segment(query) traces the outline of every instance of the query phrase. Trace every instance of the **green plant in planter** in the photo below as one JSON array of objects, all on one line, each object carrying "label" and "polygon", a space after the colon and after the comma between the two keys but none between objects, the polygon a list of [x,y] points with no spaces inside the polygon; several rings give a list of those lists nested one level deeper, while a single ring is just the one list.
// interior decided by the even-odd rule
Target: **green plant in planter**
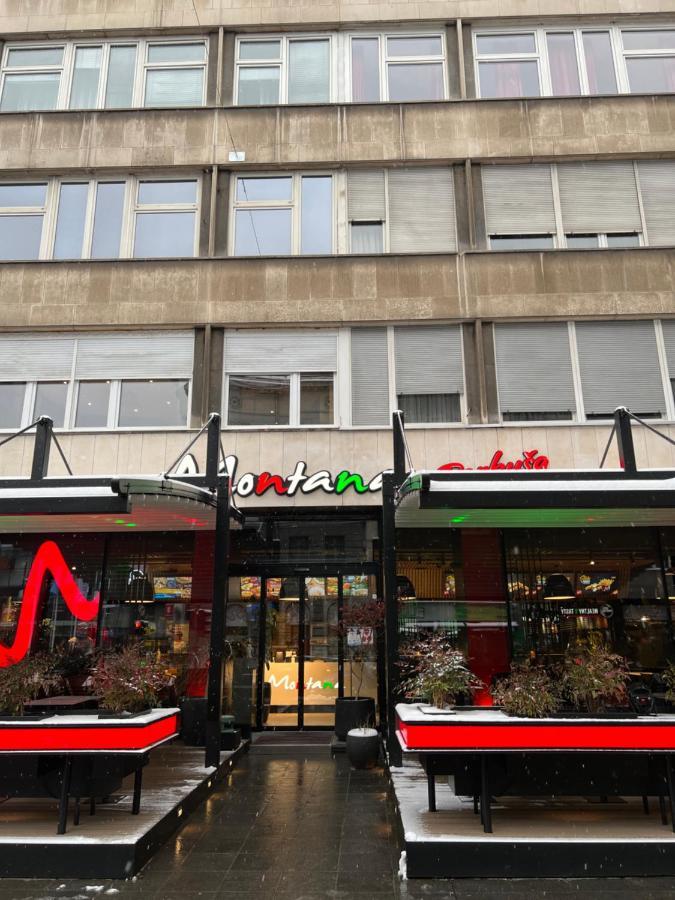
[{"label": "green plant in planter", "polygon": [[622,704],[627,698],[626,686],[630,677],[625,659],[621,656],[610,652],[602,645],[570,649],[562,666],[561,685],[563,693],[576,708],[590,713],[601,712],[608,703]]},{"label": "green plant in planter", "polygon": [[56,670],[55,661],[43,654],[36,654],[25,658],[11,666],[0,669],[0,714],[18,716],[24,714],[24,707],[26,703],[41,696],[48,696],[61,688],[62,682],[62,677]]},{"label": "green plant in planter", "polygon": [[471,672],[461,651],[454,648],[450,639],[444,634],[439,633],[420,637],[406,644],[400,652],[403,679],[400,686],[408,699],[424,699],[440,708],[452,703],[461,695],[469,694],[484,687],[483,682]]},{"label": "green plant in planter", "polygon": [[559,684],[553,680],[545,668],[527,663],[514,665],[509,675],[493,687],[491,691],[495,704],[503,707],[505,712],[510,715],[537,718],[545,717],[558,710],[561,701]]},{"label": "green plant in planter", "polygon": [[114,713],[131,712],[138,712],[158,705],[161,693],[170,687],[174,681],[174,676],[168,673],[164,664],[153,654],[146,653],[139,644],[129,644],[121,649],[104,653],[99,656],[88,680],[88,685],[100,699],[99,703],[102,708]]}]

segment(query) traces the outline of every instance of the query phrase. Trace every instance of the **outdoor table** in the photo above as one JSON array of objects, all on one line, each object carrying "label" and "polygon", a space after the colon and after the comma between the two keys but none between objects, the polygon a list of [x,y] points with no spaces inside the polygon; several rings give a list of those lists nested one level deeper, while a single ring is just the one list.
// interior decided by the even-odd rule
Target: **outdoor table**
[{"label": "outdoor table", "polygon": [[[129,717],[89,714],[52,715],[31,721],[25,718],[0,720],[0,757],[17,759],[27,757],[56,757],[61,764],[59,815],[57,834],[65,834],[70,796],[74,761],[101,759],[122,762],[128,774],[134,773],[132,815],[140,812],[142,784],[142,769],[147,762],[150,751],[177,736],[179,729],[179,709],[152,709],[146,713]],[[17,792],[12,794],[19,797],[27,786],[18,784],[12,786]],[[79,795],[76,800],[74,825],[79,823]],[[91,813],[95,812],[94,798],[91,796]]]},{"label": "outdoor table", "polygon": [[556,754],[565,753],[596,754],[645,754],[662,758],[670,803],[671,821],[675,832],[675,781],[673,773],[673,756],[675,752],[675,715],[670,714],[643,716],[635,718],[552,718],[538,719],[507,716],[503,711],[493,708],[458,710],[452,713],[438,714],[423,711],[420,704],[399,704],[396,708],[398,740],[404,752],[418,754],[427,774],[429,811],[435,811],[435,776],[440,773],[440,761],[445,757],[469,758],[476,761],[480,768],[480,811],[485,832],[492,833],[491,798],[488,761],[491,756],[506,754]]}]

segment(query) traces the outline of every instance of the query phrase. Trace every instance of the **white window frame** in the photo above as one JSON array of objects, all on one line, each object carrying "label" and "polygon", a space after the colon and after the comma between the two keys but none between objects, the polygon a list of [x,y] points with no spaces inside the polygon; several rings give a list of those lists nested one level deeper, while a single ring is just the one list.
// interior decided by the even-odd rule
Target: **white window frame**
[{"label": "white window frame", "polygon": [[[48,177],[40,179],[34,178],[1,180],[0,185],[46,185],[44,205],[31,207],[27,206],[10,207],[0,206],[0,217],[11,216],[29,216],[42,218],[42,227],[38,260],[48,259],[49,236],[52,226],[51,221],[54,215],[55,191],[55,179]],[[36,260],[18,260],[8,260],[4,262],[17,261],[33,262]]]},{"label": "white window frame", "polygon": [[[250,33],[237,35],[235,44],[234,105],[239,105],[239,72],[245,68],[278,68],[280,72],[279,79],[279,96],[276,104],[260,104],[261,108],[278,105],[288,105],[289,44],[294,41],[328,40],[329,53],[328,77],[329,81],[329,98],[326,103],[336,103],[339,99],[337,88],[338,84],[336,42],[337,35],[333,32],[299,32],[297,33],[282,34],[266,33],[262,34]],[[247,42],[264,43],[280,42],[280,56],[274,59],[240,59],[240,45]]]},{"label": "white window frame", "polygon": [[[127,38],[98,40],[94,39],[39,42],[8,42],[4,45],[0,71],[0,99],[3,93],[6,74],[29,74],[35,72],[60,72],[59,88],[55,110],[68,110],[74,77],[76,49],[101,47],[101,62],[96,104],[92,109],[105,109],[105,99],[109,74],[110,47],[136,47],[136,53],[131,108],[163,109],[167,107],[145,106],[145,90],[148,70],[161,69],[203,68],[201,107],[205,105],[208,79],[209,47],[208,37],[195,37],[191,35],[182,39],[174,37],[146,39]],[[148,62],[149,48],[154,45],[181,45],[185,44],[204,45],[204,60],[154,63]],[[7,68],[10,50],[56,49],[63,48],[63,56],[61,65],[28,66]]]},{"label": "white window frame", "polygon": [[[229,255],[235,258],[236,238],[236,210],[257,209],[291,209],[291,256],[314,256],[329,257],[338,254],[338,223],[340,219],[338,172],[322,170],[278,171],[233,172],[231,176],[230,189],[231,199],[228,226],[229,236]],[[306,177],[331,177],[331,250],[324,254],[303,254],[301,250],[301,202],[302,180]],[[283,200],[237,200],[238,178],[249,180],[260,178],[291,178],[291,199],[287,201]],[[255,254],[252,258],[276,258],[271,254]],[[237,258],[248,258],[242,255]]]},{"label": "white window frame", "polygon": [[[340,379],[337,371],[316,370],[318,371],[259,373],[261,372],[239,372],[225,373],[222,410],[223,428],[234,431],[303,430],[317,430],[336,429],[340,427],[341,416],[340,395]],[[285,424],[274,425],[270,424],[262,425],[229,425],[229,407],[230,377],[254,377],[272,375],[289,378],[289,422]],[[300,424],[301,375],[321,374],[332,375],[333,399],[333,422],[326,424]],[[338,361],[338,371],[341,365]]]},{"label": "white window frame", "polygon": [[[149,175],[140,174],[132,176],[128,189],[128,196],[127,205],[129,220],[122,233],[127,235],[127,257],[141,259],[146,257],[134,257],[134,249],[137,217],[140,213],[185,212],[195,212],[195,223],[193,239],[193,257],[198,257],[199,253],[200,229],[200,212],[202,205],[203,178],[200,174],[182,176],[180,171],[173,174]],[[150,182],[154,183],[167,182],[187,182],[196,181],[195,203],[170,203],[158,204],[140,203],[138,199],[141,183]]]},{"label": "white window frame", "polygon": [[[379,102],[404,102],[402,101],[390,101],[389,90],[388,69],[391,64],[400,64],[441,63],[443,94],[441,100],[421,100],[413,102],[440,102],[448,99],[447,41],[445,32],[441,29],[422,28],[424,29],[387,30],[352,32],[345,35],[345,43],[341,55],[344,61],[344,94],[345,102],[359,104],[379,101],[353,101],[352,84],[352,44],[355,39],[378,39],[378,52],[380,93]],[[425,37],[439,37],[441,44],[441,52],[437,55],[401,57],[388,55],[388,38],[422,38]]]}]

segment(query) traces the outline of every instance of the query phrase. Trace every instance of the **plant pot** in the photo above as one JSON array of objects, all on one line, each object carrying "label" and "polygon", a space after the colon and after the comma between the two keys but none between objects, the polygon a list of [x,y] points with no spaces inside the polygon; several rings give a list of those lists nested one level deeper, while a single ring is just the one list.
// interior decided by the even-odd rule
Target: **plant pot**
[{"label": "plant pot", "polygon": [[346,752],[351,765],[356,769],[368,769],[376,766],[379,758],[380,740],[379,732],[372,728],[356,728],[350,730],[346,737]]},{"label": "plant pot", "polygon": [[348,732],[354,728],[372,726],[375,721],[375,700],[371,698],[342,697],[335,700],[335,734],[338,741],[346,741]]},{"label": "plant pot", "polygon": [[206,746],[206,712],[207,702],[205,698],[193,697],[182,697],[179,703],[181,714],[181,737],[186,746]]}]

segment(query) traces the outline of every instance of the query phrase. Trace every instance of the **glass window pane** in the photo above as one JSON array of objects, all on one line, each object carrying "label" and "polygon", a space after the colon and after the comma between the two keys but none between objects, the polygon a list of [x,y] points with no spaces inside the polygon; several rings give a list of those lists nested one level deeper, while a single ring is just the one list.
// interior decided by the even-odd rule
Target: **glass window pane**
[{"label": "glass window pane", "polygon": [[332,252],[332,177],[302,177],[301,213],[301,254],[323,254]]},{"label": "glass window pane", "polygon": [[238,178],[237,183],[237,201],[290,201],[292,196],[292,179],[288,177],[280,177],[278,178]]},{"label": "glass window pane", "polygon": [[108,420],[108,410],[110,391],[110,382],[105,381],[97,382],[80,382],[78,389],[78,394],[75,423],[75,427],[106,427]]},{"label": "glass window pane", "polygon": [[85,183],[61,185],[57,217],[56,234],[53,255],[55,259],[76,259],[82,257],[82,249],[89,185]]},{"label": "glass window pane", "polygon": [[440,36],[411,36],[407,37],[387,37],[387,51],[389,56],[396,57],[438,56],[442,54],[442,42]]},{"label": "glass window pane", "polygon": [[538,65],[537,61],[506,61],[504,62],[480,62],[479,67],[480,93],[482,98],[531,97],[540,96]]},{"label": "glass window pane", "polygon": [[535,37],[533,33],[527,33],[525,34],[502,34],[480,35],[476,37],[477,50],[479,54],[504,54],[535,53],[536,49]]},{"label": "glass window pane", "polygon": [[239,58],[242,60],[256,60],[279,59],[281,55],[280,45],[280,41],[242,41],[239,45]]},{"label": "glass window pane", "polygon": [[389,100],[401,102],[423,100],[440,100],[444,98],[443,77],[443,68],[441,63],[422,63],[418,64],[388,64]]},{"label": "glass window pane", "polygon": [[0,383],[0,428],[17,428],[21,426],[25,389],[25,383]]},{"label": "glass window pane", "polygon": [[549,235],[490,235],[490,242],[491,249],[498,250],[534,250],[549,249],[553,248],[553,237]]},{"label": "glass window pane", "polygon": [[47,110],[56,108],[60,79],[60,73],[33,73],[29,74],[7,74],[5,77],[0,108],[4,111],[18,111]]},{"label": "glass window pane", "polygon": [[228,395],[228,424],[261,426],[270,425],[289,425],[290,376],[284,375],[230,375]]},{"label": "glass window pane", "polygon": [[64,427],[65,411],[68,384],[63,382],[50,382],[48,383],[38,383],[36,387],[36,396],[33,417],[35,421],[41,416],[49,416],[53,421],[54,427]]},{"label": "glass window pane", "polygon": [[134,257],[193,257],[195,253],[194,245],[196,216],[194,212],[167,212],[165,213],[137,213],[134,246]]},{"label": "glass window pane", "polygon": [[192,61],[204,61],[205,57],[205,45],[202,43],[187,43],[185,44],[150,44],[148,47],[148,62],[153,63],[181,62]]},{"label": "glass window pane", "polygon": [[626,50],[671,50],[675,49],[675,30],[652,30],[622,31],[623,45]]},{"label": "glass window pane", "polygon": [[581,93],[576,51],[575,39],[572,33],[552,33],[547,35],[547,43],[553,96],[564,96],[577,95]]},{"label": "glass window pane", "polygon": [[119,425],[123,427],[142,426],[185,426],[187,422],[187,402],[189,387],[189,381],[123,381],[121,387]]},{"label": "glass window pane", "polygon": [[248,67],[239,69],[238,96],[238,105],[273,105],[279,102],[280,66],[275,67]]},{"label": "glass window pane", "polygon": [[236,211],[235,226],[235,256],[279,255],[286,256],[291,254],[291,209],[240,209]]},{"label": "glass window pane", "polygon": [[568,234],[566,237],[566,244],[568,249],[573,249],[596,248],[599,246],[599,238],[597,234]]},{"label": "glass window pane", "polygon": [[26,49],[9,49],[7,67],[26,67],[56,65],[61,65],[63,57],[64,48],[62,47],[53,47]]},{"label": "glass window pane", "polygon": [[328,40],[294,40],[289,43],[288,83],[288,103],[324,103],[329,101],[329,55],[330,45]]},{"label": "glass window pane", "polygon": [[617,94],[617,86],[609,32],[601,31],[597,32],[583,32],[583,40],[589,89],[591,94]]},{"label": "glass window pane", "polygon": [[148,69],[146,76],[145,105],[150,106],[196,106],[203,104],[203,84],[204,72],[203,68],[195,69]]},{"label": "glass window pane", "polygon": [[43,183],[35,184],[8,184],[0,185],[0,207],[42,207],[45,205],[47,185]]},{"label": "glass window pane", "polygon": [[96,201],[91,252],[91,257],[95,259],[106,258],[115,258],[119,257],[124,205],[125,189],[125,183],[99,183],[96,192]]},{"label": "glass window pane", "polygon": [[37,260],[39,256],[43,219],[43,215],[25,216],[10,216],[0,216],[0,260]]},{"label": "glass window pane", "polygon": [[611,248],[621,248],[636,247],[640,246],[639,234],[633,233],[616,233],[616,234],[607,234],[607,245]]},{"label": "glass window pane", "polygon": [[133,105],[133,89],[136,61],[137,46],[112,46],[110,51],[106,89],[105,108],[127,108]]},{"label": "glass window pane", "polygon": [[460,421],[461,415],[459,395],[455,394],[421,394],[419,395],[398,395],[398,407],[404,414],[406,422],[413,423],[435,423]]},{"label": "glass window pane", "polygon": [[351,69],[352,91],[352,100],[356,102],[376,102],[380,100],[379,46],[379,38],[354,38],[351,43],[352,53]]},{"label": "glass window pane", "polygon": [[197,181],[143,181],[139,183],[138,196],[138,203],[155,205],[164,204],[195,204],[197,199]]},{"label": "glass window pane", "polygon": [[641,58],[626,58],[626,64],[631,92],[638,93],[668,93],[675,92],[675,57],[645,57]]},{"label": "glass window pane", "polygon": [[333,394],[333,374],[301,374],[300,412],[300,423],[310,425],[332,425],[334,421]]},{"label": "glass window pane", "polygon": [[96,107],[99,82],[101,59],[101,47],[78,47],[76,51],[70,101],[70,109],[90,109]]},{"label": "glass window pane", "polygon": [[379,254],[384,252],[383,243],[383,227],[382,223],[352,223],[350,231],[351,233],[351,253]]}]

